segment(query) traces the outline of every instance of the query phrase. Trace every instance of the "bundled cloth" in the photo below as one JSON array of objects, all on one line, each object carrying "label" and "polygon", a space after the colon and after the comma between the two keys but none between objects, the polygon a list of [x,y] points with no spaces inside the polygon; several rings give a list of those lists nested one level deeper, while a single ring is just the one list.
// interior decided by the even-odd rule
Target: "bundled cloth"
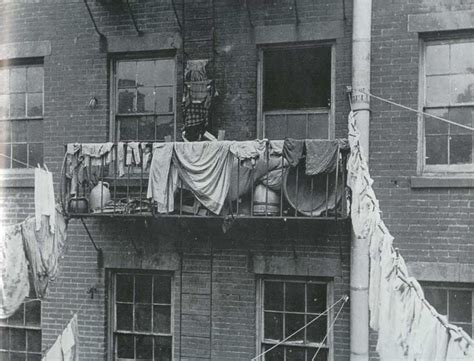
[{"label": "bundled cloth", "polygon": [[449,324],[444,316],[440,315],[424,298],[423,291],[416,279],[410,277],[403,258],[393,248],[393,239],[380,216],[381,212],[372,185],[373,181],[370,176],[367,162],[360,148],[359,133],[355,125],[355,120],[352,111],[349,116],[349,137],[351,153],[347,164],[348,174],[347,182],[352,191],[351,212],[352,225],[355,236],[368,242],[370,259],[369,298],[370,326],[378,332],[377,350],[382,361],[400,360],[461,361],[474,359],[474,342],[462,328]]},{"label": "bundled cloth", "polygon": [[61,335],[58,336],[55,342],[47,352],[41,361],[79,361],[79,338],[78,329],[77,314],[75,314],[70,321],[67,326],[63,331]]}]

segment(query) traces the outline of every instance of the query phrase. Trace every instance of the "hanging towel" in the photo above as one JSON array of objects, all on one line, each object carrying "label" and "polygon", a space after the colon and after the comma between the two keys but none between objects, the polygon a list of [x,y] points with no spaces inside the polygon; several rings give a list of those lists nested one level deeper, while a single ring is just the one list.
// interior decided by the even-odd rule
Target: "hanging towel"
[{"label": "hanging towel", "polygon": [[335,140],[326,140],[308,139],[305,140],[306,152],[306,174],[311,176],[323,173],[330,173],[334,171],[339,157],[338,151],[339,147],[339,143]]},{"label": "hanging towel", "polygon": [[303,155],[304,145],[304,140],[285,138],[283,146],[283,154],[284,156],[292,167],[297,166],[299,162]]},{"label": "hanging towel", "polygon": [[79,347],[78,332],[77,315],[75,314],[63,332],[61,336],[61,347],[64,361],[79,361]]},{"label": "hanging towel", "polygon": [[199,202],[215,214],[219,214],[221,211],[228,193],[231,180],[231,172],[233,155],[229,151],[231,142],[224,141],[220,142],[204,142],[182,143],[174,143],[173,161],[177,168],[181,178],[193,193]]},{"label": "hanging towel", "polygon": [[39,168],[35,168],[35,185],[34,194],[35,208],[36,230],[40,230],[41,226],[41,216],[44,215],[49,217],[49,226],[52,233],[55,231],[55,219],[56,215],[55,206],[54,190],[52,174],[48,171]]},{"label": "hanging towel", "polygon": [[21,224],[6,226],[7,227],[0,226],[0,319],[4,319],[10,317],[17,310],[29,293],[29,286],[27,262],[23,246],[21,230]]},{"label": "hanging towel", "polygon": [[58,336],[55,342],[52,346],[47,352],[45,356],[42,359],[42,361],[62,361],[64,360],[61,346],[61,336]]},{"label": "hanging towel", "polygon": [[34,288],[38,297],[43,298],[46,294],[47,288],[50,281],[54,280],[58,272],[59,260],[63,250],[66,238],[66,229],[67,225],[62,213],[56,210],[56,229],[54,234],[50,232],[47,216],[42,216],[41,225],[41,229],[38,231],[35,230],[35,219],[32,217],[27,218],[21,225],[21,230],[23,238],[25,251],[33,277]]},{"label": "hanging towel", "polygon": [[251,141],[240,141],[232,142],[230,146],[230,151],[237,159],[241,160],[254,159],[258,158],[263,157],[266,151],[266,146],[267,140],[253,140]]},{"label": "hanging towel", "polygon": [[130,142],[126,144],[127,149],[126,152],[126,165],[129,166],[134,164],[135,165],[141,165],[140,148],[139,150],[140,143],[136,142]]},{"label": "hanging towel", "polygon": [[174,194],[177,190],[178,180],[177,168],[171,162],[174,147],[173,143],[155,143],[153,146],[154,149],[150,167],[149,178],[147,193],[147,198],[150,198],[157,203],[157,209],[158,213],[174,212]]},{"label": "hanging towel", "polygon": [[112,159],[112,153],[111,151],[113,147],[113,142],[108,142],[106,143],[86,143],[82,144],[82,154],[85,158],[86,165],[88,165],[90,160],[91,166],[101,166],[102,164],[107,165],[111,163]]}]

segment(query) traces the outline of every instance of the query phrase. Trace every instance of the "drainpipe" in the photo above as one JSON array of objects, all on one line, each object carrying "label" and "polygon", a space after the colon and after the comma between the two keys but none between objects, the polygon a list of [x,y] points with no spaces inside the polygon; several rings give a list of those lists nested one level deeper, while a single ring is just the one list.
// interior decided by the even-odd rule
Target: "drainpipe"
[{"label": "drainpipe", "polygon": [[[360,142],[363,153],[368,162],[369,148],[369,129],[370,109],[369,98],[366,93],[370,93],[370,61],[372,0],[353,0],[352,73],[352,106],[355,111],[355,120],[360,132]],[[351,256],[350,297],[351,301],[350,320],[350,361],[367,361],[369,357],[369,318],[368,297],[369,275],[369,256],[367,239],[357,238],[352,231]]]}]

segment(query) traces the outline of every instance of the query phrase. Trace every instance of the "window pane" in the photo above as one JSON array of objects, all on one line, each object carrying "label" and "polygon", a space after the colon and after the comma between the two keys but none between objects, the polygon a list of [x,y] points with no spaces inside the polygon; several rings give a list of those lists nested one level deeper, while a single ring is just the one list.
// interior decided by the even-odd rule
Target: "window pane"
[{"label": "window pane", "polygon": [[288,132],[287,137],[298,139],[303,139],[307,138],[306,127],[306,115],[298,114],[289,114],[287,115],[288,127]]},{"label": "window pane", "polygon": [[454,43],[450,45],[451,53],[450,59],[451,63],[451,72],[454,73],[466,73],[464,74],[472,73],[474,66],[474,42],[466,42],[464,43]]},{"label": "window pane", "polygon": [[265,312],[264,315],[264,338],[267,339],[279,340],[283,339],[283,316],[281,313]]},{"label": "window pane", "polygon": [[425,288],[424,291],[424,295],[426,300],[442,315],[448,316],[447,315],[447,291],[443,289],[435,288]]},{"label": "window pane", "polygon": [[150,86],[154,85],[154,79],[153,75],[154,71],[154,61],[138,61],[137,64],[137,86]]},{"label": "window pane", "polygon": [[138,140],[145,141],[150,141],[155,140],[155,121],[153,116],[144,116],[139,119],[138,124]]},{"label": "window pane", "polygon": [[9,343],[10,338],[9,333],[9,328],[0,327],[0,349],[8,350],[10,348]]},{"label": "window pane", "polygon": [[[33,325],[40,326],[41,324],[41,301],[38,300],[36,301],[29,300],[29,301],[25,303],[25,311],[26,325]],[[32,165],[36,166],[36,163],[32,163]]]},{"label": "window pane", "polygon": [[27,351],[32,352],[41,352],[41,331],[37,330],[27,330],[27,341],[28,347]]},{"label": "window pane", "polygon": [[13,144],[12,147],[12,158],[14,158],[14,160],[12,160],[12,167],[15,168],[25,168],[27,163],[28,145],[26,144]]},{"label": "window pane", "polygon": [[131,113],[135,112],[135,105],[134,107],[135,101],[136,93],[134,89],[121,89],[120,91],[119,89],[118,100],[118,113],[120,114],[124,114]]},{"label": "window pane", "polygon": [[428,45],[426,48],[426,75],[437,74],[448,74],[450,70],[449,61],[449,44],[443,44],[441,45]]},{"label": "window pane", "polygon": [[9,95],[0,95],[0,119],[5,119],[9,118],[9,114],[10,104]]},{"label": "window pane", "polygon": [[16,94],[10,94],[10,117],[13,118],[24,118],[26,115],[25,110],[26,112],[26,100],[25,93],[20,93]]},{"label": "window pane", "polygon": [[472,135],[453,135],[450,139],[450,164],[461,164],[472,163],[472,153],[473,139]]},{"label": "window pane", "polygon": [[27,104],[28,107],[27,112],[28,117],[32,117],[41,116],[43,115],[43,93],[28,93]]},{"label": "window pane", "polygon": [[151,325],[152,323],[152,316],[151,305],[137,305],[139,304],[135,305],[135,330],[137,331],[148,332],[152,331]]},{"label": "window pane", "polygon": [[28,354],[27,359],[29,361],[41,361],[42,359],[42,358],[41,354]]},{"label": "window pane", "polygon": [[[281,345],[280,347],[277,347],[274,349],[265,354],[264,359],[266,361],[284,361],[284,349]],[[273,346],[269,345],[265,347],[265,351]]]},{"label": "window pane", "polygon": [[451,96],[451,100],[452,104],[470,103],[474,102],[474,74],[464,74],[462,75],[453,75],[451,78],[451,91],[450,89]]},{"label": "window pane", "polygon": [[27,122],[27,141],[30,142],[39,142],[43,141],[43,125],[42,121],[36,120],[31,120]]},{"label": "window pane", "polygon": [[304,348],[296,347],[286,347],[286,361],[304,361],[305,359],[306,350]]},{"label": "window pane", "polygon": [[155,103],[154,92],[154,88],[150,88],[140,87],[142,88],[138,88],[137,95],[137,112],[140,113],[153,113],[154,111]]},{"label": "window pane", "polygon": [[[474,107],[454,107],[449,109],[449,114],[448,119],[460,124],[472,127],[474,123]],[[455,125],[450,125],[450,134],[457,134],[472,135],[472,131]]]},{"label": "window pane", "polygon": [[43,163],[43,143],[33,143],[28,145],[29,160],[29,164],[33,166],[35,166],[38,164],[42,165]]},{"label": "window pane", "polygon": [[133,276],[131,275],[127,275],[120,274],[116,275],[116,300],[119,302],[133,302]]},{"label": "window pane", "polygon": [[136,86],[136,61],[122,61],[118,63],[118,85],[120,88],[125,87],[132,87]]},{"label": "window pane", "polygon": [[[326,300],[327,296],[326,292],[327,286],[322,284],[307,284],[307,311],[314,313],[323,313],[326,309]],[[312,320],[312,315],[311,318]]]},{"label": "window pane", "polygon": [[265,288],[264,293],[264,310],[283,310],[283,282],[273,282],[265,281],[264,284]]},{"label": "window pane", "polygon": [[163,60],[157,60],[155,69],[154,76],[155,85],[174,85],[174,60],[170,59],[165,59]]},{"label": "window pane", "polygon": [[117,304],[116,307],[116,314],[117,330],[121,330],[132,331],[133,329],[133,305],[127,304]]},{"label": "window pane", "polygon": [[19,325],[23,326],[24,324],[24,305],[22,304],[13,315],[8,318],[8,324],[13,325]]},{"label": "window pane", "polygon": [[137,126],[138,120],[135,118],[124,118],[120,119],[120,130],[119,128],[120,136],[119,140],[137,140]]},{"label": "window pane", "polygon": [[26,68],[22,67],[16,67],[10,69],[10,92],[25,92],[26,90]]},{"label": "window pane", "polygon": [[26,361],[26,355],[25,353],[13,352],[11,353],[10,354],[10,361]]},{"label": "window pane", "polygon": [[26,121],[12,121],[11,123],[12,135],[12,142],[27,142],[28,138],[28,122]]},{"label": "window pane", "polygon": [[152,297],[152,275],[136,275],[135,278],[135,303],[152,303],[151,295]]},{"label": "window pane", "polygon": [[328,102],[330,98],[331,88],[331,47],[313,48],[273,49],[264,51],[263,88],[264,111],[280,109],[295,109],[321,107],[328,107]]},{"label": "window pane", "polygon": [[8,94],[9,92],[9,69],[0,69],[0,94]]},{"label": "window pane", "polygon": [[29,67],[27,70],[27,91],[30,92],[43,92],[43,67]]},{"label": "window pane", "polygon": [[0,168],[3,169],[7,169],[11,167],[11,159],[9,158],[11,155],[11,145],[9,144],[0,144],[0,153],[3,155],[0,155]]},{"label": "window pane", "polygon": [[26,349],[26,331],[23,329],[11,328],[10,331],[10,346],[11,350],[20,351],[25,351]]},{"label": "window pane", "polygon": [[130,335],[118,335],[116,336],[117,350],[117,356],[120,358],[129,358],[133,359],[134,357],[134,337]]},{"label": "window pane", "polygon": [[[285,338],[289,336],[305,325],[305,316],[301,314],[285,314]],[[304,335],[305,331],[303,329],[295,335],[296,336],[291,337],[289,341],[304,341]]]},{"label": "window pane", "polygon": [[288,133],[286,117],[285,115],[271,115],[267,114],[264,115],[265,119],[265,137],[271,139],[284,139]]},{"label": "window pane", "polygon": [[305,283],[286,283],[286,289],[285,293],[286,297],[285,310],[288,311],[301,312],[305,312]]},{"label": "window pane", "polygon": [[448,156],[447,152],[448,148],[448,136],[426,136],[426,164],[448,164]]},{"label": "window pane", "polygon": [[[322,348],[321,348],[318,353],[314,361],[327,361],[328,359],[328,349]],[[314,349],[313,349],[309,352],[308,357],[308,359],[311,360],[314,356],[316,354],[316,350]]]},{"label": "window pane", "polygon": [[155,345],[154,346],[155,350],[154,351],[155,360],[162,361],[171,361],[172,350],[171,349],[171,338],[169,337],[155,337],[154,340]]},{"label": "window pane", "polygon": [[[449,134],[449,126],[446,122],[427,116],[425,118],[425,134],[430,135],[445,135]],[[446,118],[448,117],[448,113],[447,111],[443,112],[440,112],[428,111],[428,113],[441,117]]]},{"label": "window pane", "polygon": [[156,113],[172,113],[173,111],[173,88],[171,87],[158,87],[160,88],[155,88],[156,96]]},{"label": "window pane", "polygon": [[151,336],[136,336],[136,356],[138,360],[149,360],[151,361],[153,356],[153,337]]},{"label": "window pane", "polygon": [[171,304],[171,278],[166,276],[154,276],[154,288],[153,303],[162,303]]},{"label": "window pane", "polygon": [[170,135],[170,136],[174,134],[174,118],[171,116],[157,116],[156,121],[156,140],[160,140],[164,139],[165,136]]},{"label": "window pane", "polygon": [[309,114],[308,127],[308,131],[307,138],[312,139],[329,139],[329,116],[326,112],[322,114]]},{"label": "window pane", "polygon": [[[322,316],[312,323],[307,328],[307,341],[310,342],[322,342],[326,334],[327,326],[327,318],[326,316]],[[308,322],[312,320],[318,316],[307,316],[307,322]]]},{"label": "window pane", "polygon": [[450,89],[450,80],[449,76],[430,76],[426,78],[426,106],[441,105],[450,105],[450,95],[448,89]]},{"label": "window pane", "polygon": [[456,322],[463,322],[472,323],[472,291],[453,290],[449,290],[449,321]]},{"label": "window pane", "polygon": [[171,323],[171,306],[153,306],[153,331],[157,333],[170,333]]}]

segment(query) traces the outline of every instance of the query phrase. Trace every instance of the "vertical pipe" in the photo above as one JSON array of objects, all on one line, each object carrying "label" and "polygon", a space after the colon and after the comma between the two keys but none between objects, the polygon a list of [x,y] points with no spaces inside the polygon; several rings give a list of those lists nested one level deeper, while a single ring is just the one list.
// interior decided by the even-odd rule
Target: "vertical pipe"
[{"label": "vertical pipe", "polygon": [[[372,0],[353,0],[352,63],[352,104],[355,115],[356,123],[360,132],[360,143],[362,153],[368,161],[369,149],[369,130],[370,106],[368,96],[360,91],[370,93],[370,73]],[[368,245],[366,239],[356,237],[352,230],[351,251],[351,260],[350,293],[351,304],[350,317],[350,361],[367,361],[369,357],[369,315],[368,304],[369,266]]]}]

